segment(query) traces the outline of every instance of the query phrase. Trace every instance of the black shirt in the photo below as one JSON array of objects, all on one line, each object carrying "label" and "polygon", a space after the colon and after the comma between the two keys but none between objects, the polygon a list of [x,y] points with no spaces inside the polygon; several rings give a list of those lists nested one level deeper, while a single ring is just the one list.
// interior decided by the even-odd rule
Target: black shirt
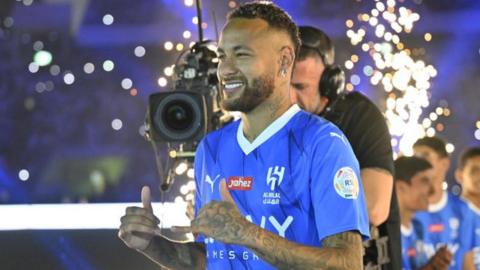
[{"label": "black shirt", "polygon": [[[391,139],[386,122],[384,117],[376,105],[365,96],[358,92],[351,92],[340,97],[323,116],[323,117],[337,125],[344,133],[348,139],[357,158],[360,165],[360,169],[369,168],[380,168],[389,172],[394,175],[393,157],[391,143]],[[386,221],[378,227],[379,237],[388,236],[388,253],[390,259],[390,263],[383,265],[381,269],[401,270],[400,222],[398,206],[394,187],[393,189],[389,215]],[[376,250],[373,254],[367,251],[363,262],[378,261],[375,253],[382,252]]]}]

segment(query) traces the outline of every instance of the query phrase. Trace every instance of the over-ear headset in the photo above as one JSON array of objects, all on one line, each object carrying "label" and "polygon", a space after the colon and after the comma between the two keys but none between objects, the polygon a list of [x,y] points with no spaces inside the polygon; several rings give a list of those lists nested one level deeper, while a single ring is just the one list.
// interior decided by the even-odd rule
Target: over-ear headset
[{"label": "over-ear headset", "polygon": [[302,43],[302,47],[316,51],[325,66],[325,69],[322,74],[319,84],[320,95],[328,98],[329,102],[327,107],[330,107],[344,91],[345,81],[345,75],[343,70],[338,65],[334,65],[334,48],[329,38],[325,33],[318,29],[310,26],[300,26],[299,29],[300,38]]}]

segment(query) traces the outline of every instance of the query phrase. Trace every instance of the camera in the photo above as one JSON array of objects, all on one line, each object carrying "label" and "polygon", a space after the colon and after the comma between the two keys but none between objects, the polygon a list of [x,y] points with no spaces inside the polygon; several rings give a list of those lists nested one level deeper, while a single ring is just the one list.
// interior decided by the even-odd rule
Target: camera
[{"label": "camera", "polygon": [[225,122],[223,119],[225,115],[219,107],[218,82],[216,74],[218,60],[215,53],[212,49],[213,45],[211,41],[203,41],[195,44],[184,58],[184,63],[175,66],[175,74],[176,78],[173,91],[158,93],[150,95],[149,100],[149,107],[147,117],[147,130],[152,140],[159,142],[173,142],[177,143],[196,142],[200,141],[207,132],[217,129]]}]

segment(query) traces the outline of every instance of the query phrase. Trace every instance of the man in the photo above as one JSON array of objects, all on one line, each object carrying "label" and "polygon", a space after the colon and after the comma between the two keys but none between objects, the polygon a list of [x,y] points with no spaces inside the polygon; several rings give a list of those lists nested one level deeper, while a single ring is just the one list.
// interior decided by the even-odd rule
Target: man
[{"label": "man", "polygon": [[218,75],[223,95],[223,108],[242,112],[241,119],[207,135],[198,146],[195,161],[195,176],[197,185],[196,204],[196,216],[188,230],[200,236],[196,243],[179,244],[156,235],[158,220],[151,211],[148,187],[142,194],[143,208],[130,207],[123,218],[118,236],[130,247],[136,249],[164,267],[178,269],[361,269],[362,237],[368,237],[368,221],[357,164],[352,150],[340,130],[322,119],[302,111],[296,106],[291,106],[288,94],[292,69],[299,42],[297,27],[285,12],[272,3],[254,2],[240,6],[229,15],[220,37],[218,51]]},{"label": "man", "polygon": [[431,179],[433,172],[432,167],[426,160],[416,157],[399,157],[395,162],[395,186],[397,193],[401,220],[402,250],[402,269],[407,270],[422,269],[426,270],[431,269],[447,269],[451,260],[451,254],[446,247],[441,247],[429,262],[424,245],[424,238],[423,229],[420,223],[412,218],[417,211],[424,211],[428,209],[428,197],[432,191]]},{"label": "man", "polygon": [[399,270],[401,266],[400,239],[400,221],[395,193],[393,189],[393,164],[391,140],[384,117],[375,105],[366,97],[358,92],[353,92],[346,94],[339,94],[343,89],[344,75],[340,68],[333,66],[334,58],[334,48],[328,36],[319,29],[308,26],[300,26],[299,28],[302,44],[295,66],[292,79],[291,99],[307,111],[320,115],[333,122],[343,131],[350,142],[360,164],[362,181],[365,191],[369,219],[375,231],[377,225],[379,235],[375,241],[365,242],[366,249],[364,259],[365,268],[370,269],[381,265],[382,269],[390,269]]},{"label": "man", "polygon": [[[475,216],[476,221],[475,224],[475,237],[476,241],[474,244],[474,250],[465,256],[474,256],[473,259],[469,259],[470,262],[474,261],[476,269],[480,269],[480,237],[477,236],[480,231],[480,147],[470,147],[461,154],[455,174],[457,180],[462,186],[462,197],[468,202],[470,207],[476,215]],[[471,264],[469,268],[474,268]]]},{"label": "man", "polygon": [[452,255],[452,259],[449,269],[464,269],[469,266],[473,265],[472,258],[469,252],[473,249],[475,237],[474,230],[474,215],[472,211],[464,201],[450,192],[444,190],[443,184],[450,165],[449,155],[446,150],[446,145],[444,141],[437,137],[425,137],[418,140],[414,143],[413,148],[415,155],[426,159],[433,166],[432,188],[432,192],[429,198],[429,203],[428,212],[418,212],[415,218],[423,225],[425,237],[425,246],[428,257],[433,256],[436,250],[443,246],[447,246]]}]

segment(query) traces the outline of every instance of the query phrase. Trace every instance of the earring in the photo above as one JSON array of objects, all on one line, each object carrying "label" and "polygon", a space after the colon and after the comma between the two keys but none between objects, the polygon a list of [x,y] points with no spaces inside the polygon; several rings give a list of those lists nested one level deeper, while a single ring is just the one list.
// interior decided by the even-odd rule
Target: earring
[{"label": "earring", "polygon": [[282,77],[286,77],[287,73],[287,70],[286,69],[282,69],[281,71],[281,75]]}]

